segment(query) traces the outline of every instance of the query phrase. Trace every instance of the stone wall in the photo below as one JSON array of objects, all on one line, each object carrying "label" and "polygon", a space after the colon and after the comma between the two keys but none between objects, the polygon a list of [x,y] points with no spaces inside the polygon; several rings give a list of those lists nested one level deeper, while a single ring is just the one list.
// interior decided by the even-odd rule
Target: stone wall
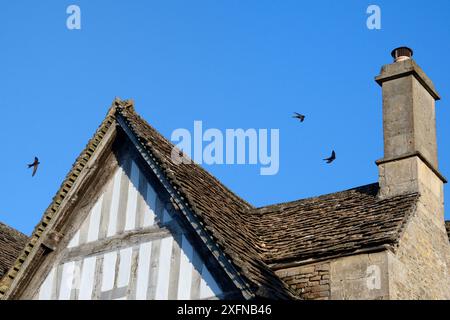
[{"label": "stone wall", "polygon": [[302,299],[309,300],[339,300],[362,299],[369,300],[389,298],[388,272],[388,261],[386,252],[377,252],[379,253],[362,254],[334,259],[313,264],[293,267],[276,271],[277,275],[281,277]]},{"label": "stone wall", "polygon": [[400,241],[399,247],[395,254],[389,255],[390,283],[391,299],[450,299],[450,246],[444,226],[443,222],[443,218],[438,215],[436,211],[430,210],[420,201],[416,212],[409,222],[403,235]]},{"label": "stone wall", "polygon": [[306,300],[328,300],[330,297],[330,264],[327,262],[316,264],[296,267],[280,270],[276,272],[279,277],[295,290],[299,297]]},{"label": "stone wall", "polygon": [[[448,265],[450,248],[445,232],[433,224],[432,220],[422,216],[424,212],[418,212],[418,215],[412,219],[400,243],[400,246],[395,255],[391,254],[389,258],[390,272],[390,283],[391,299],[450,299],[450,272]],[[425,210],[422,207],[420,211]]]},{"label": "stone wall", "polygon": [[434,210],[430,210],[430,203],[427,208],[423,203],[425,194],[417,206],[416,212],[411,216],[402,235],[398,246],[394,252],[387,250],[338,258],[323,262],[280,270],[275,273],[297,292],[298,296],[306,300],[382,300],[389,299],[394,300],[417,299],[450,299],[450,243],[446,233],[443,221],[443,216],[439,216]]},{"label": "stone wall", "polygon": [[340,258],[332,261],[330,273],[331,279],[331,299],[336,300],[384,300],[389,299],[388,255],[386,251],[361,254]]},{"label": "stone wall", "polygon": [[[391,299],[450,299],[450,245],[445,229],[444,214],[443,183],[424,162],[417,159],[411,159],[414,163],[413,174],[410,178],[409,185],[420,192],[420,197],[414,213],[410,218],[400,239],[398,247],[394,254],[389,254],[389,278]],[[409,182],[405,180],[405,185]]]}]

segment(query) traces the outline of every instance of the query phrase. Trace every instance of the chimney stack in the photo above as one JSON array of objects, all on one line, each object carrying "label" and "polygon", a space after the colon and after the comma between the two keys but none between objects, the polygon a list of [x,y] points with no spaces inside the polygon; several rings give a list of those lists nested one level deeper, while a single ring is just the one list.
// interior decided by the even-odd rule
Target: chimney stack
[{"label": "chimney stack", "polygon": [[384,153],[384,158],[376,162],[379,168],[380,197],[388,197],[413,192],[432,191],[434,195],[443,201],[443,185],[446,181],[438,169],[435,109],[435,101],[441,100],[432,82],[412,58],[414,52],[408,47],[399,47],[391,52],[395,62],[383,66],[380,75],[375,78],[376,82],[382,87],[383,107]]}]

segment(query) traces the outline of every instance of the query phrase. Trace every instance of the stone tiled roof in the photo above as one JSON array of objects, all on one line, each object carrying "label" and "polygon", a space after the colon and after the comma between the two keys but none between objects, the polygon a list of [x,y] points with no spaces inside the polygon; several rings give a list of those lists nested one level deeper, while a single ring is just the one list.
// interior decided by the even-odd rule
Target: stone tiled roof
[{"label": "stone tiled roof", "polygon": [[22,233],[0,222],[0,278],[4,277],[3,276],[12,265],[25,245],[28,239],[28,237]]},{"label": "stone tiled roof", "polygon": [[312,258],[337,256],[353,252],[362,249],[376,247],[380,245],[395,244],[399,238],[402,228],[413,210],[418,196],[417,194],[404,195],[387,199],[381,199],[377,197],[378,189],[377,183],[345,191],[303,200],[260,208],[253,210],[253,219],[258,235],[265,245],[264,261],[269,264],[294,261],[302,261]]},{"label": "stone tiled roof", "polygon": [[450,221],[446,221],[445,224],[447,232],[449,239],[450,241]]},{"label": "stone tiled roof", "polygon": [[415,205],[417,195],[413,194],[382,200],[377,197],[378,185],[374,184],[346,191],[309,199],[260,208],[255,208],[236,195],[205,170],[196,164],[174,164],[171,159],[173,145],[137,114],[130,103],[116,101],[94,136],[80,155],[26,245],[20,244],[24,248],[0,284],[0,298],[6,291],[21,269],[25,261],[33,258],[31,254],[50,223],[58,214],[61,204],[66,201],[73,186],[78,183],[87,163],[106,134],[107,130],[121,118],[143,148],[155,159],[163,174],[221,249],[256,296],[269,296],[273,298],[294,298],[293,292],[271,269],[272,264],[322,257],[337,256],[354,252],[361,249],[387,244],[394,245],[399,238],[403,227]]}]

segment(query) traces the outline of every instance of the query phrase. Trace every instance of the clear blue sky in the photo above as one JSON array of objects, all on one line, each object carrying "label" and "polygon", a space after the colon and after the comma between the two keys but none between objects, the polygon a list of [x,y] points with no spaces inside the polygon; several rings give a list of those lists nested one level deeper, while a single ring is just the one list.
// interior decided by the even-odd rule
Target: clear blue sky
[{"label": "clear blue sky", "polygon": [[[235,192],[256,206],[293,200],[337,191],[378,181],[375,161],[383,156],[381,90],[373,80],[382,65],[391,62],[390,50],[402,44],[414,48],[416,60],[434,82],[443,99],[437,105],[437,117],[440,171],[450,177],[450,16],[450,1],[334,1],[208,0],[172,1],[76,0],[30,1],[16,0],[0,2],[0,77],[2,122],[0,132],[2,139],[0,180],[0,220],[26,233],[30,233],[47,207],[73,162],[101,121],[115,96],[134,99],[139,113],[168,138],[175,128],[192,128],[194,120],[202,120],[206,128],[280,128],[280,173],[274,176],[259,176],[259,166],[208,166],[209,170]],[[66,8],[71,4],[79,5],[82,12],[82,30],[71,31],[66,28]],[[380,5],[382,12],[382,30],[368,30],[366,9],[371,4]],[[40,157],[42,166],[34,179],[25,166],[36,155]],[[320,160],[332,150],[337,150],[338,159],[331,167]],[[294,110],[307,115],[307,121],[300,125],[290,117]],[[450,189],[446,186],[446,202],[450,204]]]}]

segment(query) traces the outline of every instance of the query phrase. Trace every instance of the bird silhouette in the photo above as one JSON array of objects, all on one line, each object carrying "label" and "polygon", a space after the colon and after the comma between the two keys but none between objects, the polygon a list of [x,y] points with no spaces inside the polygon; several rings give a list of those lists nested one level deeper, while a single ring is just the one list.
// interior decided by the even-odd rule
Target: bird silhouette
[{"label": "bird silhouette", "polygon": [[336,158],[336,154],[334,150],[333,149],[331,157],[324,159],[323,160],[327,162],[329,164],[333,162]]},{"label": "bird silhouette", "polygon": [[301,121],[299,122],[304,122],[305,118],[305,115],[300,114],[296,112],[293,112],[296,114],[292,117],[297,119]]},{"label": "bird silhouette", "polygon": [[38,167],[40,163],[38,158],[36,156],[33,163],[28,165],[28,168],[32,168],[33,166],[33,170],[32,177],[34,177],[37,171]]}]

